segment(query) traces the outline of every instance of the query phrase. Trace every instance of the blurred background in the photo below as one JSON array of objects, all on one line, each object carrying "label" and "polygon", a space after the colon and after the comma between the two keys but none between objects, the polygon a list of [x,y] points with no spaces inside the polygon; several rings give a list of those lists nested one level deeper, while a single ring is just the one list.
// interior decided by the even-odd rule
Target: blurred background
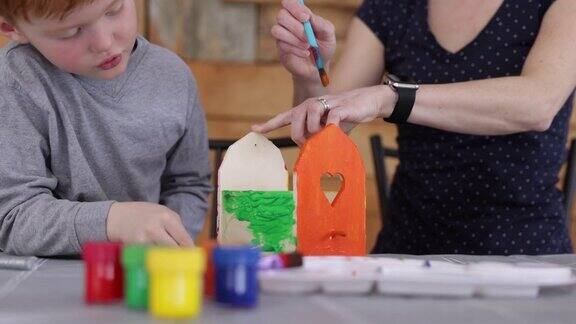
[{"label": "blurred background", "polygon": [[[139,12],[139,27],[141,34],[156,44],[170,49],[178,54],[187,62],[197,79],[208,124],[209,138],[214,139],[236,139],[246,135],[253,123],[262,122],[287,109],[292,108],[292,85],[291,78],[278,63],[275,43],[269,32],[275,21],[281,0],[136,0]],[[367,221],[368,247],[371,248],[381,224],[377,190],[369,139],[371,135],[378,134],[382,136],[386,146],[395,147],[396,127],[381,121],[376,121],[356,128],[351,135],[361,152],[367,171]],[[348,26],[362,0],[306,0],[307,5],[318,14],[332,21],[336,27],[337,37],[341,44],[344,40]],[[284,149],[283,153],[288,169],[291,173],[298,153],[298,149]],[[272,133],[269,137],[290,136],[287,128]],[[208,216],[205,229],[199,239],[203,239],[209,236],[210,220]],[[394,172],[395,160],[387,161],[389,173]],[[571,137],[575,135],[576,125],[573,118],[571,122]],[[7,42],[0,37],[0,47]],[[573,239],[576,228],[572,226]]]}]

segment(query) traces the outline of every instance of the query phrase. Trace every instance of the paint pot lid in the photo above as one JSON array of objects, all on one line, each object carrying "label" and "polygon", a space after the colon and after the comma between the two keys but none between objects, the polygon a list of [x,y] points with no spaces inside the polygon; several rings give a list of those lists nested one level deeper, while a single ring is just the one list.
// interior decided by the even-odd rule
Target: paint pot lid
[{"label": "paint pot lid", "polygon": [[130,245],[124,247],[122,251],[122,264],[128,267],[132,266],[137,267],[142,267],[144,266],[147,254],[151,247],[147,245]]},{"label": "paint pot lid", "polygon": [[122,245],[120,243],[110,242],[105,242],[87,242],[83,244],[82,249],[82,259],[89,262],[120,262],[120,253]]},{"label": "paint pot lid", "polygon": [[146,258],[146,263],[147,269],[151,272],[164,272],[187,271],[204,272],[206,265],[206,258],[204,250],[201,248],[175,248],[159,247],[149,249]]},{"label": "paint pot lid", "polygon": [[253,265],[257,265],[260,258],[261,253],[259,247],[247,246],[222,246],[215,249],[213,253],[214,262],[217,266],[220,265],[235,265],[240,264]]}]

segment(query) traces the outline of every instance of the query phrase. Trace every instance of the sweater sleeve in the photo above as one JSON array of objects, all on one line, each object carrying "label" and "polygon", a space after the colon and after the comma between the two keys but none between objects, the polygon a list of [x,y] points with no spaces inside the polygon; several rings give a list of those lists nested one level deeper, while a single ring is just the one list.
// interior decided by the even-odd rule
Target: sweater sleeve
[{"label": "sweater sleeve", "polygon": [[160,199],[160,203],[166,206],[180,215],[184,225],[193,238],[202,230],[208,205],[207,200],[212,188],[210,180],[211,175],[207,131],[205,117],[200,102],[194,78],[190,74],[188,90],[189,95],[188,104],[186,129],[183,135],[169,154],[165,171],[163,175]]},{"label": "sweater sleeve", "polygon": [[31,114],[36,109],[21,109],[25,105],[33,105],[23,96],[17,95],[18,90],[2,88],[3,96],[0,100],[0,250],[11,254],[22,255],[52,256],[57,255],[74,255],[80,253],[82,243],[92,240],[106,240],[106,218],[112,201],[92,202],[78,202],[60,199],[54,195],[59,182],[49,169],[50,161],[49,141],[38,120],[41,113]]}]

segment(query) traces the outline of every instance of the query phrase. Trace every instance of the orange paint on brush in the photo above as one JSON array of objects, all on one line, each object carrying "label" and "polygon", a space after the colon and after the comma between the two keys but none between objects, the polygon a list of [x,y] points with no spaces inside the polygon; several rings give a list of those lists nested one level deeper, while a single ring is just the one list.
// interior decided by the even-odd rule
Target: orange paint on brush
[{"label": "orange paint on brush", "polygon": [[[330,82],[329,79],[328,75],[323,67],[319,67],[318,69],[321,81],[323,86],[326,87],[328,86]],[[317,67],[318,66],[319,66],[318,64],[320,56],[319,50],[315,47],[311,47],[312,58]],[[323,66],[323,65],[319,65],[321,66]]]},{"label": "orange paint on brush", "polygon": [[325,87],[327,87],[329,84],[330,83],[329,78],[327,74],[324,69],[320,69],[319,72],[322,84]]}]

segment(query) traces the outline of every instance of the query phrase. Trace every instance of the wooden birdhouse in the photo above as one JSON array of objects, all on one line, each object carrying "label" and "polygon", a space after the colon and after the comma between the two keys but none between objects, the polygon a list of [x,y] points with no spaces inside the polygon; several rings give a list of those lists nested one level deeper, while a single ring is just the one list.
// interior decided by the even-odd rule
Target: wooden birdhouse
[{"label": "wooden birdhouse", "polygon": [[[294,188],[297,204],[297,228],[298,250],[305,255],[340,255],[357,256],[366,254],[366,219],[365,168],[359,152],[352,140],[335,125],[329,125],[322,131],[310,138],[302,148],[294,170]],[[332,201],[326,196],[321,184],[322,177],[338,177],[342,181],[338,192]]]},{"label": "wooden birdhouse", "polygon": [[[250,133],[229,148],[219,170],[218,207],[218,242],[225,245],[250,244],[256,245],[269,252],[290,252],[296,249],[305,255],[366,255],[366,223],[365,170],[359,151],[349,137],[334,125],[330,125],[307,141],[301,150],[294,172],[294,192],[288,191],[288,174],[280,150],[261,134]],[[336,190],[323,188],[323,182],[325,178],[337,180],[338,186]]]},{"label": "wooden birdhouse", "polygon": [[218,173],[218,243],[224,245],[239,245],[250,244],[260,246],[263,251],[276,252],[292,252],[296,248],[294,204],[294,195],[288,188],[288,173],[280,150],[270,141],[260,134],[256,133],[250,133],[229,147],[223,160]]}]

